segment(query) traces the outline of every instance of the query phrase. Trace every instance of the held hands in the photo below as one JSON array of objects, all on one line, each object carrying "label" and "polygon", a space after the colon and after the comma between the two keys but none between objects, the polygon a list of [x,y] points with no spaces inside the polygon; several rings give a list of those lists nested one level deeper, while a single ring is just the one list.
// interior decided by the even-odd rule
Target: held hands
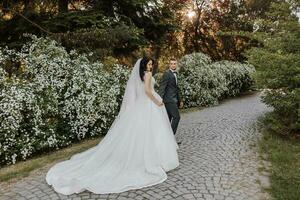
[{"label": "held hands", "polygon": [[183,105],[183,101],[181,101],[179,105],[179,108],[182,109],[184,104]]},{"label": "held hands", "polygon": [[157,105],[160,107],[164,105],[164,103],[162,102],[158,102],[160,101],[156,102],[156,106]]}]

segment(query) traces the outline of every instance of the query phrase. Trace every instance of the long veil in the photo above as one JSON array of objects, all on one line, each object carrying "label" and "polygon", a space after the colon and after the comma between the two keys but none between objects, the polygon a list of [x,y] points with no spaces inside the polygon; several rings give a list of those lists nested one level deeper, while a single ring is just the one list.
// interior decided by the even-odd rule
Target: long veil
[{"label": "long veil", "polygon": [[142,59],[141,58],[136,61],[136,62],[130,75],[126,86],[125,91],[120,109],[118,116],[119,117],[133,106],[134,106],[141,87],[142,86],[142,82],[140,78],[139,73],[140,63]]},{"label": "long veil", "polygon": [[138,189],[164,182],[167,178],[166,171],[176,168],[179,164],[178,159],[176,141],[165,109],[161,109],[156,106],[151,106],[150,101],[146,96],[143,82],[140,78],[139,73],[141,58],[135,64],[127,83],[120,111],[109,131],[101,141],[95,146],[83,152],[73,155],[70,160],[61,162],[51,168],[46,175],[46,180],[48,184],[53,186],[54,190],[65,195],[82,192],[88,190],[94,193],[99,194],[118,193],[133,189]]}]

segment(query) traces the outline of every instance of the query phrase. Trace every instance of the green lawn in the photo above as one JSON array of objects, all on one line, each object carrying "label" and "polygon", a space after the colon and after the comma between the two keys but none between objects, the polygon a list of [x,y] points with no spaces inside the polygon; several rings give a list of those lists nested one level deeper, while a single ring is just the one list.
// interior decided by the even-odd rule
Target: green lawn
[{"label": "green lawn", "polygon": [[13,179],[20,179],[29,175],[29,173],[35,170],[45,166],[49,164],[57,162],[57,161],[66,159],[70,157],[74,154],[81,152],[94,146],[98,144],[101,139],[100,137],[96,139],[87,139],[79,143],[73,144],[67,147],[50,153],[44,154],[41,155],[25,161],[19,162],[14,165],[11,165],[0,169],[0,182],[7,182]]},{"label": "green lawn", "polygon": [[269,133],[266,131],[264,131],[264,136],[260,143],[260,148],[261,152],[267,155],[269,162],[271,162],[270,173],[271,188],[268,190],[274,199],[281,200],[300,200],[300,141],[296,139],[287,138],[283,138],[277,135]]}]

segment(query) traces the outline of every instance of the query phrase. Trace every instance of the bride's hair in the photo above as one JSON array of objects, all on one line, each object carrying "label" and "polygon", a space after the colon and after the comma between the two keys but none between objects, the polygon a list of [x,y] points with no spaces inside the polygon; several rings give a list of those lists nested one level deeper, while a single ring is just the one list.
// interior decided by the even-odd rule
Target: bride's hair
[{"label": "bride's hair", "polygon": [[[146,70],[147,72],[147,65],[149,61],[152,61],[154,67],[154,60],[151,58],[147,57],[143,57],[141,61],[140,60],[140,65],[139,72],[141,80],[144,81],[144,76]],[[153,67],[151,70],[152,73],[153,69]]]}]

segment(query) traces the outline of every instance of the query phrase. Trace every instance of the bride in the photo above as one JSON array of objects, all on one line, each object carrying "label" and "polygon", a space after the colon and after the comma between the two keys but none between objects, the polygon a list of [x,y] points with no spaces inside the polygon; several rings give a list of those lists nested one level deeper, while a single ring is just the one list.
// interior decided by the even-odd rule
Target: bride
[{"label": "bride", "polygon": [[145,57],[138,60],[135,65],[128,80],[120,111],[106,135],[99,144],[81,153],[73,155],[70,159],[56,164],[47,172],[46,179],[47,183],[52,186],[56,192],[66,195],[77,193],[87,190],[97,194],[118,193],[133,189],[137,189],[157,184],[166,180],[167,176],[166,172],[176,168],[179,164],[177,151],[178,147],[171,127],[165,107],[160,96],[154,90],[155,79],[152,76],[153,60]]}]

